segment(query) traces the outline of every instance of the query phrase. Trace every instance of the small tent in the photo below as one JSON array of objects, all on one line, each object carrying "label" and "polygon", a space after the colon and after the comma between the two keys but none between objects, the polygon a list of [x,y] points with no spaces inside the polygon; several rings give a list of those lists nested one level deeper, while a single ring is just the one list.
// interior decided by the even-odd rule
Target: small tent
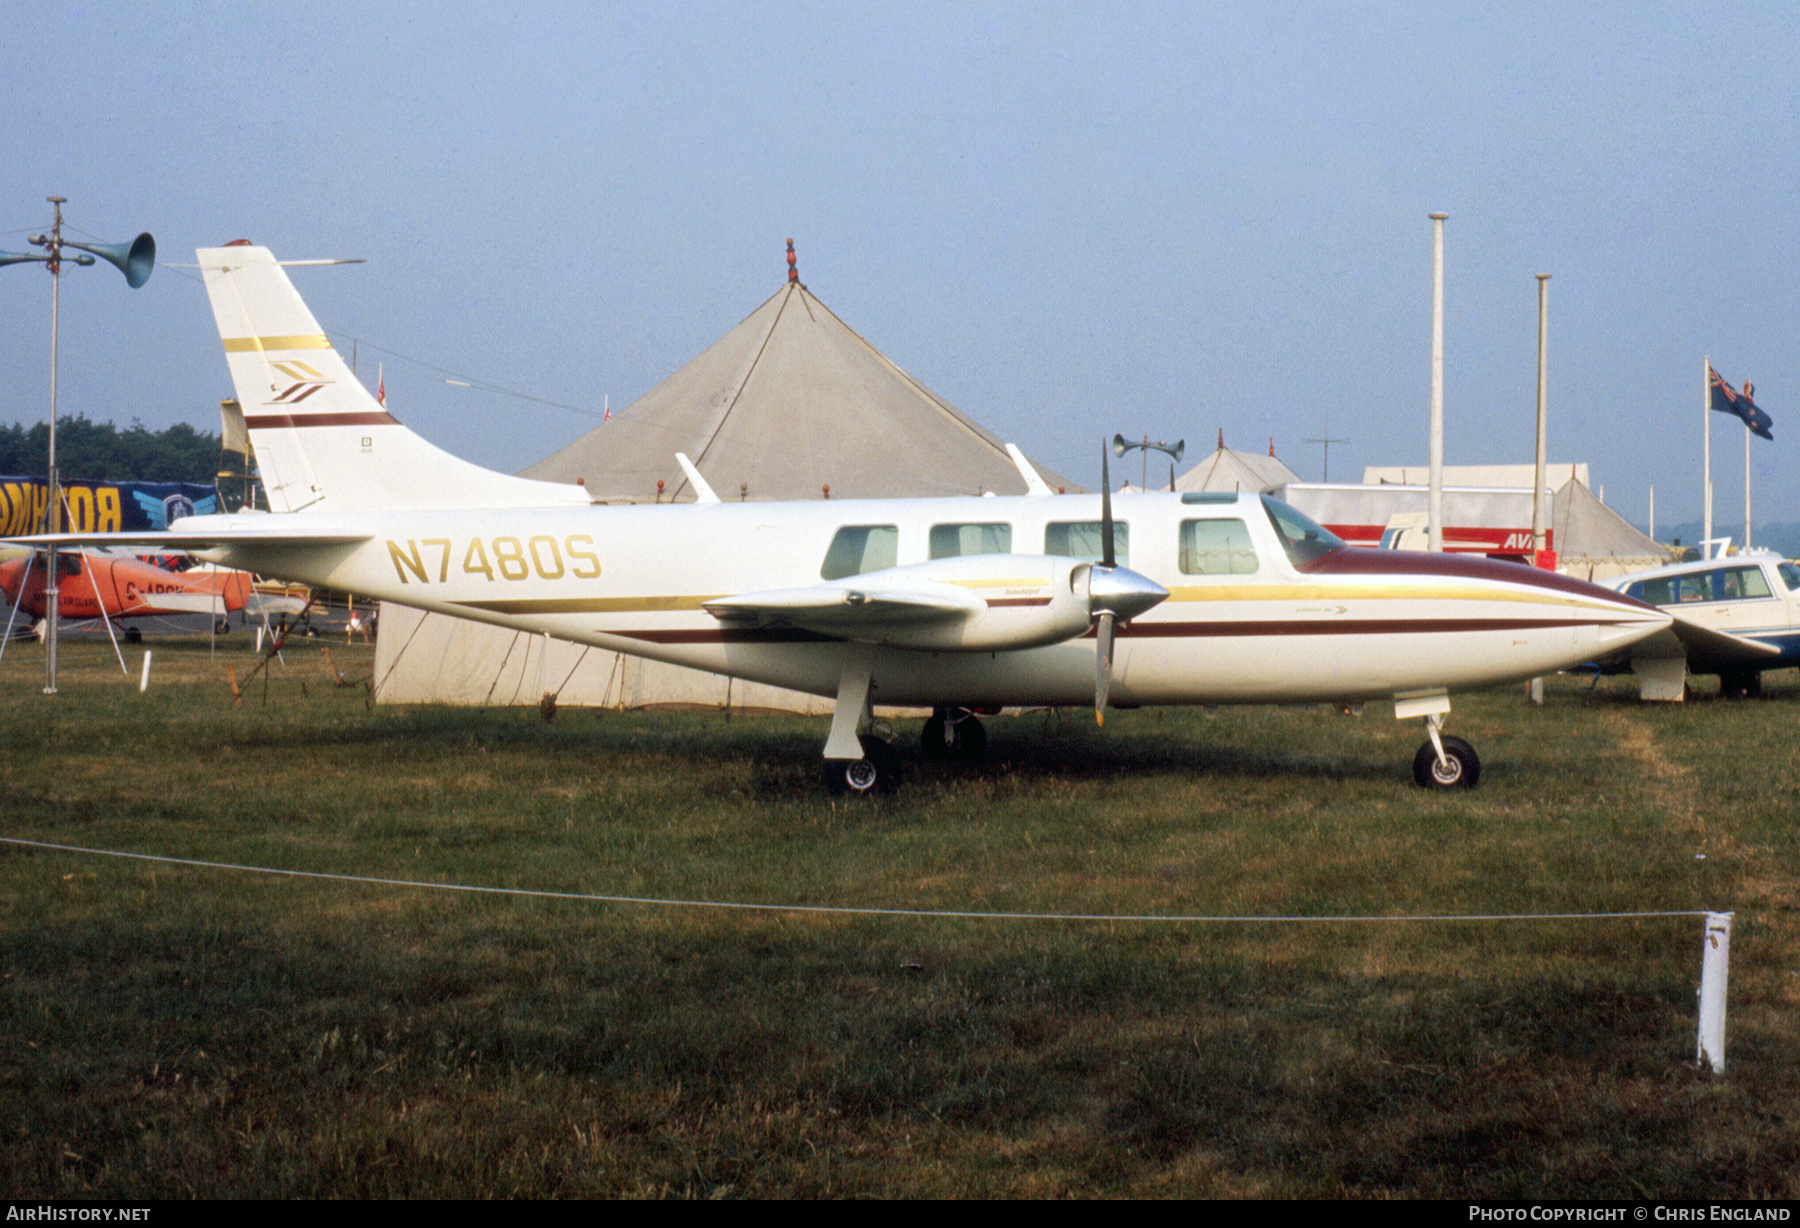
[{"label": "small tent", "polygon": [[1678,552],[1651,539],[1602,502],[1583,481],[1576,477],[1565,483],[1553,496],[1552,525],[1559,552],[1558,569],[1564,573],[1585,580],[1601,580],[1678,562]]},{"label": "small tent", "polygon": [[1176,480],[1177,491],[1266,493],[1300,478],[1273,454],[1273,445],[1267,455],[1232,450],[1225,446],[1221,435],[1217,449]]}]

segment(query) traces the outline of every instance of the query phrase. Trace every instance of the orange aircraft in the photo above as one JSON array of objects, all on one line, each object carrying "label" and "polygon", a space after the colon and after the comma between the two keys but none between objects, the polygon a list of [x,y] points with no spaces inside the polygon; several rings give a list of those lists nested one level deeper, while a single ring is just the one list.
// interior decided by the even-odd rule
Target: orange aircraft
[{"label": "orange aircraft", "polygon": [[[59,618],[75,621],[106,617],[113,620],[162,615],[209,614],[219,618],[243,608],[252,590],[253,578],[248,572],[228,570],[171,571],[132,557],[84,551],[59,551]],[[40,553],[0,561],[0,587],[8,604],[35,618],[44,617],[46,555]]]}]

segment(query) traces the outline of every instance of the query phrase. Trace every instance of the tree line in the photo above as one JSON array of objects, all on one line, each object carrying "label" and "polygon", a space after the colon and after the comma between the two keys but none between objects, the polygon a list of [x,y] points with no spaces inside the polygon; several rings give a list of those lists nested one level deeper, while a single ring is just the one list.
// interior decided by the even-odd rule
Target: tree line
[{"label": "tree line", "polygon": [[[160,432],[149,431],[136,419],[123,431],[110,422],[94,423],[81,414],[57,418],[57,455],[59,472],[64,479],[162,481],[213,484],[221,458],[220,437],[180,422]],[[0,474],[15,476],[43,475],[47,471],[48,426],[42,422],[28,428],[15,422],[10,428],[0,427]]]}]

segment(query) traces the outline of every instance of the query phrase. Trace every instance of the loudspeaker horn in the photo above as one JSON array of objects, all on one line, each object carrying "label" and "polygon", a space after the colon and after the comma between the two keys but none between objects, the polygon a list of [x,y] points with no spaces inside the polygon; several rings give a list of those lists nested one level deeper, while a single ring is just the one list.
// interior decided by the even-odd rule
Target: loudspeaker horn
[{"label": "loudspeaker horn", "polygon": [[0,266],[29,261],[42,261],[48,258],[41,254],[19,253],[0,251]]},{"label": "loudspeaker horn", "polygon": [[133,289],[141,287],[149,278],[155,266],[155,242],[152,235],[145,231],[128,244],[90,244],[65,240],[63,246],[77,248],[94,254],[114,265],[125,275],[128,285]]}]

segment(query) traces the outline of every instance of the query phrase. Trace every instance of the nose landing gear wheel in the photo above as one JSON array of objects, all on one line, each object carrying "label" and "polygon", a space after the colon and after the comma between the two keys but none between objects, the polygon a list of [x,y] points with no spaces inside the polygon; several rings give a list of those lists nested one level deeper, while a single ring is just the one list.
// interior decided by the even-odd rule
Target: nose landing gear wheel
[{"label": "nose landing gear wheel", "polygon": [[857,760],[828,760],[825,764],[826,785],[836,795],[861,796],[893,793],[899,785],[899,756],[887,742],[871,735],[859,738],[864,758]]},{"label": "nose landing gear wheel", "polygon": [[1413,762],[1414,782],[1421,787],[1440,789],[1473,789],[1478,782],[1480,774],[1480,760],[1472,746],[1463,740],[1449,736],[1441,736],[1447,763],[1439,764],[1434,746],[1429,740],[1418,750]]}]

